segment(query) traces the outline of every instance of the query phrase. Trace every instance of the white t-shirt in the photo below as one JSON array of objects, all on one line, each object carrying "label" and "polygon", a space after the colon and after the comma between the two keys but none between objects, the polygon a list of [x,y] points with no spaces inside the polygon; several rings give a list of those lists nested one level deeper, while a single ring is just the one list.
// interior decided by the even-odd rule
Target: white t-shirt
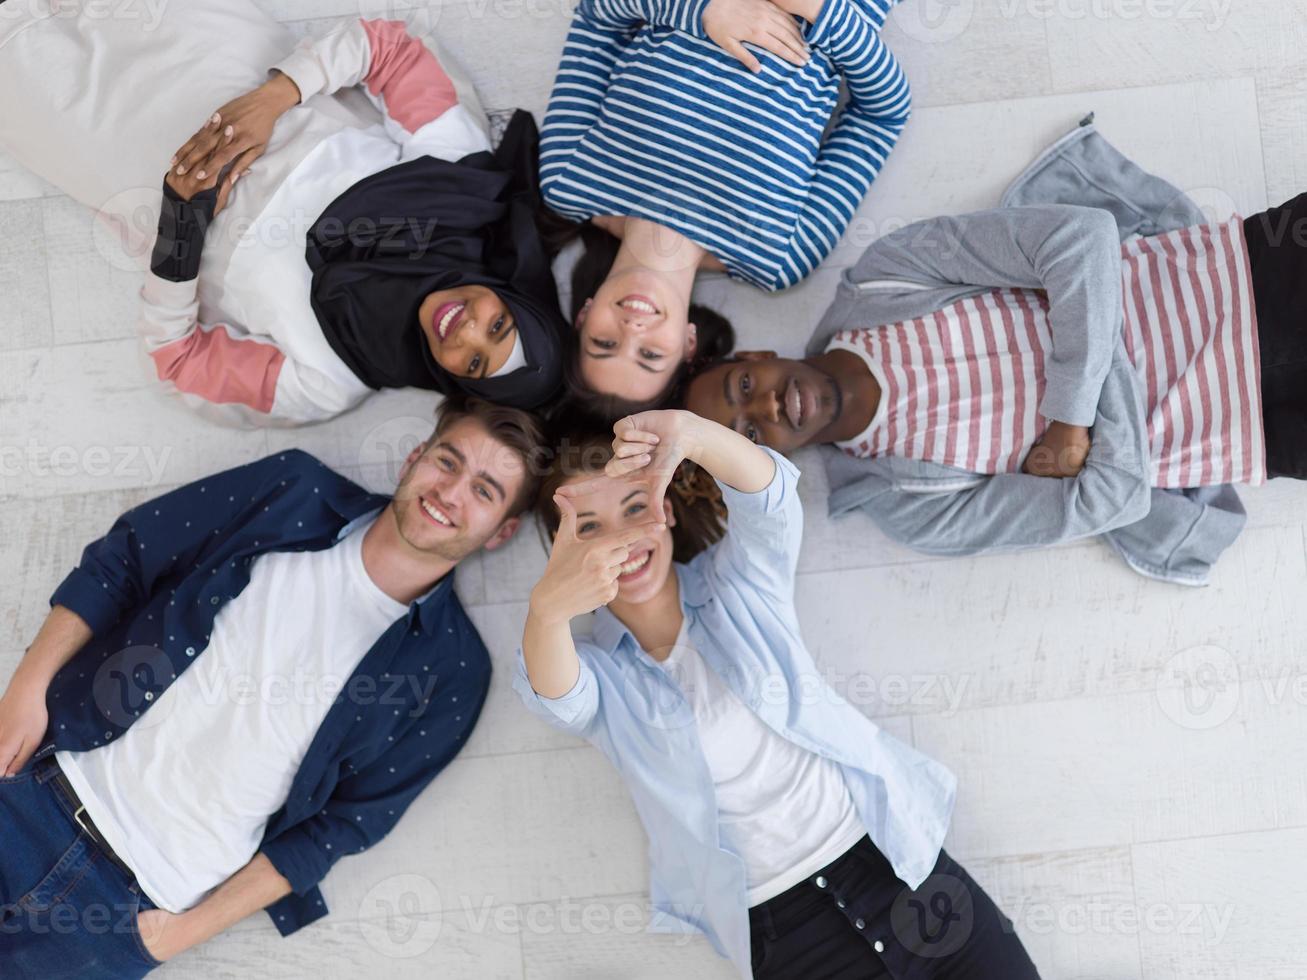
[{"label": "white t-shirt", "polygon": [[384,594],[367,574],[362,561],[362,539],[372,521],[366,521],[331,548],[314,552],[275,552],[256,558],[247,587],[217,614],[208,647],[119,740],[87,752],[56,752],[57,761],[107,842],[136,875],[144,892],[160,908],[179,913],[195,905],[213,888],[242,868],[258,851],[268,819],[284,804],[295,774],[332,703],[381,634],[406,612],[407,607]]},{"label": "white t-shirt", "polygon": [[753,907],[787,890],[848,851],[866,832],[837,764],[780,736],[757,717],[686,642],[687,619],[669,656],[660,665],[676,683],[691,706],[716,792],[719,821],[725,841],[746,862],[747,904]]}]

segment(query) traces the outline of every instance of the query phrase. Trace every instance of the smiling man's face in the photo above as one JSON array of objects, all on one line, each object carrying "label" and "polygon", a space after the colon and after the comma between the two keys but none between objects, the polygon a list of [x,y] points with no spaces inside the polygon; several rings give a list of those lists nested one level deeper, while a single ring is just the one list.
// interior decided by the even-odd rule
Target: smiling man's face
[{"label": "smiling man's face", "polygon": [[738,360],[722,363],[697,375],[689,385],[685,405],[690,411],[740,432],[753,441],[785,454],[812,443],[831,441],[825,436],[839,417],[843,399],[835,378],[809,362],[777,358],[773,352],[740,352]]},{"label": "smiling man's face", "polygon": [[475,418],[463,418],[448,427],[444,433],[411,454],[393,501],[400,535],[411,547],[455,562],[482,548],[495,548],[510,536],[519,519],[509,515],[526,478],[526,461],[515,451],[497,440]]}]

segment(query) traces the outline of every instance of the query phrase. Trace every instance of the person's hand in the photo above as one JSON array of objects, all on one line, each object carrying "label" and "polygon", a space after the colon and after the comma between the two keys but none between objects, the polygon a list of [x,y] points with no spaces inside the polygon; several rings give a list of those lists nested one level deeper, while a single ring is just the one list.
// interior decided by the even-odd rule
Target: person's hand
[{"label": "person's hand", "polygon": [[1088,428],[1052,420],[1041,437],[1032,448],[1027,456],[1022,468],[1024,472],[1031,475],[1058,478],[1074,477],[1081,472],[1091,446],[1091,436]]},{"label": "person's hand", "polygon": [[237,165],[232,167],[223,178],[219,172],[214,172],[201,179],[196,171],[180,177],[175,170],[170,170],[164,179],[167,185],[183,199],[189,201],[202,192],[212,190],[218,183],[221,176],[221,185],[218,189],[213,213],[215,217],[225,208],[235,184],[248,170],[237,169],[242,163],[238,160]]},{"label": "person's hand", "polygon": [[824,0],[773,0],[776,6],[784,12],[793,16],[797,16],[811,24],[815,24],[823,8]]},{"label": "person's hand", "polygon": [[703,28],[708,37],[752,72],[757,73],[762,69],[761,62],[743,45],[747,42],[765,50],[794,65],[802,67],[810,60],[807,45],[795,20],[779,5],[768,0],[710,0],[702,16]]},{"label": "person's hand", "polygon": [[553,499],[562,516],[545,572],[530,594],[530,604],[534,613],[555,622],[567,621],[605,605],[617,596],[620,567],[628,558],[630,545],[653,533],[659,533],[666,525],[662,523],[645,523],[587,539],[578,537],[576,501],[582,499],[596,481],[562,486]]},{"label": "person's hand", "polygon": [[157,960],[164,962],[184,951],[192,945],[186,934],[184,916],[159,909],[148,909],[140,912],[137,918],[137,924],[141,941],[147,951]]},{"label": "person's hand", "polygon": [[650,510],[662,514],[665,493],[678,467],[690,454],[699,417],[685,410],[653,410],[625,417],[614,425],[613,457],[605,467],[605,475],[614,479],[642,475],[649,483],[651,493]]},{"label": "person's hand", "polygon": [[0,702],[0,775],[12,776],[18,773],[36,751],[48,727],[48,715],[45,702],[46,688],[41,685],[24,683],[16,675]]},{"label": "person's hand", "polygon": [[229,166],[233,173],[240,175],[264,152],[277,120],[301,100],[298,88],[288,76],[278,73],[262,85],[220,107],[189,140],[181,146],[170,162],[170,179],[190,176],[199,181],[214,179]]}]

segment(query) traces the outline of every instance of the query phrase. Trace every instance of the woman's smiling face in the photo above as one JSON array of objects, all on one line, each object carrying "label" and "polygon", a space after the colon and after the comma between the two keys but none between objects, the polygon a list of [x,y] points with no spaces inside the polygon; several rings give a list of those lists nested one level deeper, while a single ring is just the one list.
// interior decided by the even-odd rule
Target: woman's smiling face
[{"label": "woman's smiling face", "polygon": [[696,340],[694,326],[688,320],[688,305],[658,277],[637,269],[609,276],[578,315],[580,374],[592,391],[638,402],[652,401],[666,390],[681,363],[693,356]]},{"label": "woman's smiling face", "polygon": [[511,311],[493,289],[478,285],[467,285],[428,294],[420,306],[418,314],[422,331],[433,357],[442,368],[456,377],[482,378],[492,375],[504,366],[514,348],[517,328]]},{"label": "woman's smiling face", "polygon": [[[593,481],[593,489],[571,499],[577,513],[576,529],[578,538],[586,540],[643,524],[649,525],[649,533],[629,547],[627,559],[618,578],[618,599],[627,603],[638,604],[653,598],[663,587],[671,570],[673,547],[671,527],[674,523],[670,501],[664,501],[663,514],[655,514],[651,509],[650,487],[644,480],[607,478],[596,480],[593,473],[579,475],[566,481],[564,485]],[[661,532],[653,531],[655,519],[667,522]]]}]

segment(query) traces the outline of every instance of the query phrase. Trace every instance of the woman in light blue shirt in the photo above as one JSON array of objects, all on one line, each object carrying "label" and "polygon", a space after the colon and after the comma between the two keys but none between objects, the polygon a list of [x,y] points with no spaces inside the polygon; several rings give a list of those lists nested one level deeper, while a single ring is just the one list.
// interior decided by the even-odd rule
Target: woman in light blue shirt
[{"label": "woman in light blue shirt", "polygon": [[[883,732],[827,685],[800,637],[794,602],[795,571],[803,529],[796,468],[784,458],[715,423],[676,410],[630,416],[616,424],[617,439],[570,434],[545,485],[542,512],[555,538],[548,567],[533,591],[514,687],[529,707],[546,720],[597,745],[625,776],[650,842],[652,931],[703,932],[745,977],[1001,977],[1018,980],[1038,976],[1007,918],[942,848],[956,789],[950,771]],[[725,534],[714,544],[708,500],[688,475],[705,472],[715,479],[728,512]],[[574,641],[569,621],[596,609],[593,635]]]}]

